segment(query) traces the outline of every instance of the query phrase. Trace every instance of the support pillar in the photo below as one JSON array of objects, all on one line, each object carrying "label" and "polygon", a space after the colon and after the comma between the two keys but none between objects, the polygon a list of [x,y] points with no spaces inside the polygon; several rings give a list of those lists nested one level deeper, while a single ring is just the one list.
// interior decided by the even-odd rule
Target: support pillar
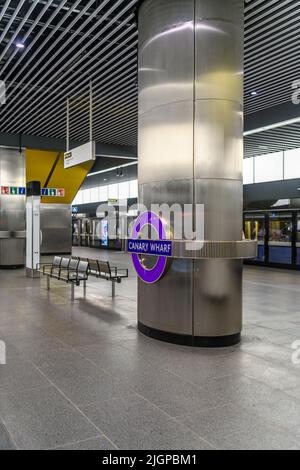
[{"label": "support pillar", "polygon": [[[139,10],[139,200],[150,209],[151,204],[203,204],[205,213],[204,228],[205,242],[238,242],[242,240],[243,183],[242,178],[243,142],[243,0],[143,0]],[[139,280],[138,293],[138,320],[140,330],[145,334],[167,341],[198,346],[225,346],[239,343],[242,326],[242,261],[237,259],[174,259],[167,275],[157,283],[149,285]]]},{"label": "support pillar", "polygon": [[40,248],[41,242],[40,219],[40,210],[41,194],[40,181],[33,181],[27,184],[26,214],[26,275],[33,278],[40,277],[39,267],[40,261]]},{"label": "support pillar", "polygon": [[[26,201],[25,188],[25,150],[11,147],[4,147],[0,146],[0,183],[1,187],[0,196],[0,268],[8,269],[25,267],[25,259],[26,229],[25,205]],[[1,97],[1,89],[0,91],[0,99]]]}]

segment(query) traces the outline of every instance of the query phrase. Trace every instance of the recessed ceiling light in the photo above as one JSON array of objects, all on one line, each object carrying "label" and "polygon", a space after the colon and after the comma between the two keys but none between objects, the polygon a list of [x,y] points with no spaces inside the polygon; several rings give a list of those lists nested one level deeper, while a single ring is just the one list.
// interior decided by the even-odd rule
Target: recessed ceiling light
[{"label": "recessed ceiling light", "polygon": [[115,170],[122,168],[124,168],[135,165],[138,165],[138,161],[136,159],[135,161],[116,167],[109,168],[105,170],[102,170],[94,172],[88,174],[87,177],[91,177],[91,176],[99,174],[103,174],[114,171]]},{"label": "recessed ceiling light", "polygon": [[300,117],[299,117],[288,120],[279,122],[273,124],[247,131],[244,132],[244,136],[247,136],[267,131],[281,127],[291,125],[300,123]]},{"label": "recessed ceiling light", "polygon": [[250,95],[253,96],[257,96],[258,95],[257,91],[251,91]]},{"label": "recessed ceiling light", "polygon": [[26,46],[22,43],[16,43],[16,47],[20,49],[24,49],[25,47]]}]

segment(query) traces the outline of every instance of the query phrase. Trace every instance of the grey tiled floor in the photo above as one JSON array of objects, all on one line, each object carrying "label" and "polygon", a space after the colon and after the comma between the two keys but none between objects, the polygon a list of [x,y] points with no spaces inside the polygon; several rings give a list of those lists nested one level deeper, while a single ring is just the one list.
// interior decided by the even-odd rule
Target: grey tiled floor
[{"label": "grey tiled floor", "polygon": [[[50,292],[46,290],[45,281],[25,279],[23,271],[0,271],[0,339],[5,341],[7,349],[7,364],[0,366],[0,449],[20,448],[33,449],[300,449],[300,365],[292,364],[292,343],[300,339],[300,273],[285,271],[246,267],[244,274],[244,323],[243,342],[238,346],[226,349],[194,349],[162,343],[145,337],[136,331],[136,280],[131,267],[129,280],[117,287],[117,297],[113,300],[110,295],[110,285],[104,281],[91,280],[88,285],[87,300],[82,299],[82,289],[76,289],[76,302],[71,304],[69,287],[54,282]],[[107,257],[120,266],[130,267],[128,256],[110,252]],[[87,249],[76,249],[77,253],[87,256]]]}]

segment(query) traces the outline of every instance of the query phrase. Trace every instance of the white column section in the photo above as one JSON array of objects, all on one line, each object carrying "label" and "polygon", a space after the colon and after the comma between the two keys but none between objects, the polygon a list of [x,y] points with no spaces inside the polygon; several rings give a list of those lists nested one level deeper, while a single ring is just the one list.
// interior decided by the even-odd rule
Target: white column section
[{"label": "white column section", "polygon": [[27,198],[26,207],[26,270],[26,274],[31,277],[38,277],[37,267],[40,262],[40,247],[41,243],[40,226],[40,196],[32,196]]}]

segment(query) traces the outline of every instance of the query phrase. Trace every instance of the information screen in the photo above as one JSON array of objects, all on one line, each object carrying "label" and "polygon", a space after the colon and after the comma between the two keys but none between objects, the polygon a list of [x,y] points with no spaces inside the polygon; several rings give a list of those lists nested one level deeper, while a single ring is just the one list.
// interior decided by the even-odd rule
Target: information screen
[{"label": "information screen", "polygon": [[104,246],[108,246],[108,222],[107,220],[103,220],[101,223],[101,245]]}]

